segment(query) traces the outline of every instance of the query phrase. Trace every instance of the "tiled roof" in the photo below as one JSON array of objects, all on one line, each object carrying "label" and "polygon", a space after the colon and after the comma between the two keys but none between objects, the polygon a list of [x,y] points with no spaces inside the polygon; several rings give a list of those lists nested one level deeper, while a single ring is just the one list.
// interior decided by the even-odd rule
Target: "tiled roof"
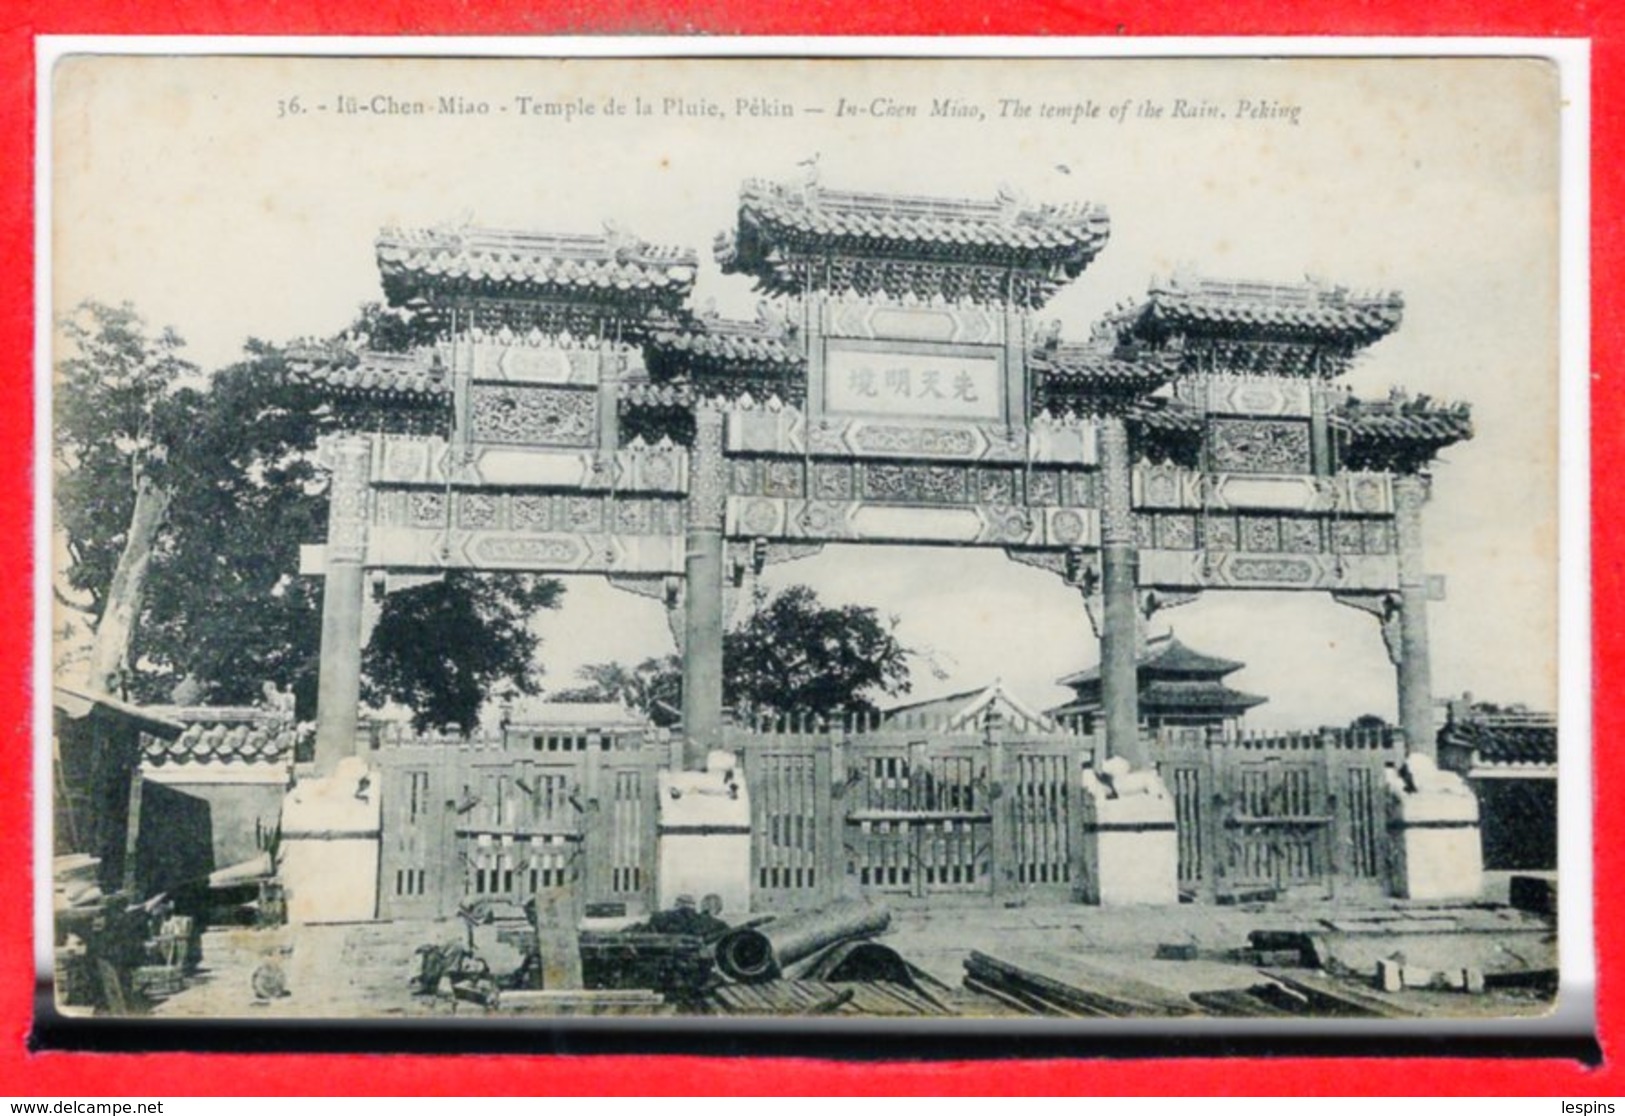
[{"label": "tiled roof", "polygon": [[1139,692],[1139,704],[1142,709],[1172,709],[1189,708],[1242,710],[1266,703],[1266,698],[1232,689],[1222,683],[1210,680],[1186,681],[1156,680],[1144,685]]},{"label": "tiled roof", "polygon": [[297,728],[290,722],[270,722],[227,724],[218,722],[210,724],[192,724],[177,738],[165,741],[149,736],[144,741],[144,760],[153,765],[244,763],[273,763],[291,759],[297,738]]},{"label": "tiled roof", "polygon": [[649,302],[675,306],[690,292],[696,275],[697,257],[690,249],[647,244],[613,230],[595,235],[551,234],[475,228],[384,231],[377,240],[377,260],[386,294],[396,305],[450,287],[480,294],[513,297],[558,297]]},{"label": "tiled roof", "polygon": [[815,183],[783,184],[751,180],[742,186],[737,230],[718,239],[716,255],[725,272],[753,275],[765,289],[798,294],[798,278],[786,265],[797,258],[816,258],[831,254],[882,261],[952,262],[1045,269],[1049,281],[1063,282],[1077,276],[1104,246],[1111,231],[1106,210],[1093,204],[1032,205],[1007,192],[989,201],[829,190]]},{"label": "tiled roof", "polygon": [[1387,401],[1373,402],[1350,401],[1339,411],[1330,416],[1332,425],[1347,432],[1357,441],[1425,443],[1441,446],[1472,438],[1473,432],[1470,410],[1466,405],[1438,405],[1424,397],[1413,400],[1400,396]]},{"label": "tiled roof", "polygon": [[[1192,675],[1220,678],[1241,669],[1246,664],[1192,650],[1171,634],[1160,638],[1150,640],[1139,655],[1137,669],[1147,676]],[[1099,665],[1059,679],[1057,684],[1070,687],[1098,681],[1100,676]]]},{"label": "tiled roof", "polygon": [[1109,220],[1103,208],[1088,203],[1032,206],[1007,193],[989,201],[829,190],[816,185],[799,186],[751,180],[742,187],[740,205],[741,222],[796,241],[831,241],[881,251],[889,249],[914,252],[928,245],[951,246],[958,250],[1005,249],[1042,255],[1095,255],[1109,236]]},{"label": "tiled roof", "polygon": [[1202,417],[1199,412],[1178,401],[1168,400],[1144,400],[1132,407],[1126,416],[1130,424],[1146,432],[1165,434],[1199,434],[1202,429]]},{"label": "tiled roof", "polygon": [[1555,719],[1549,715],[1528,713],[1500,714],[1475,712],[1459,720],[1454,719],[1441,730],[1438,741],[1440,748],[1455,747],[1470,750],[1475,765],[1554,766],[1557,761],[1557,727]]},{"label": "tiled roof", "polygon": [[1366,346],[1397,328],[1403,315],[1403,300],[1396,292],[1362,295],[1313,283],[1275,284],[1194,279],[1153,286],[1145,301],[1126,314],[1123,321],[1136,336],[1155,338],[1178,334],[1247,336],[1260,339],[1285,338],[1313,341],[1341,341]]},{"label": "tiled roof", "polygon": [[406,353],[367,351],[356,352],[337,346],[304,345],[289,348],[286,355],[295,374],[311,383],[336,392],[413,397],[427,400],[447,395],[451,390],[451,376],[432,348],[422,348]]},{"label": "tiled roof", "polygon": [[1070,389],[1101,390],[1119,393],[1147,393],[1165,384],[1177,371],[1177,362],[1172,355],[1154,352],[1136,352],[1119,346],[1090,342],[1061,343],[1035,348],[1030,354],[1030,368],[1053,390],[1062,391]]},{"label": "tiled roof", "polygon": [[652,324],[648,345],[655,365],[675,371],[697,371],[709,366],[724,367],[730,370],[760,369],[775,373],[804,367],[805,359],[788,323],[783,318],[763,312],[756,320],[727,319],[709,315],[688,315],[664,319]]}]

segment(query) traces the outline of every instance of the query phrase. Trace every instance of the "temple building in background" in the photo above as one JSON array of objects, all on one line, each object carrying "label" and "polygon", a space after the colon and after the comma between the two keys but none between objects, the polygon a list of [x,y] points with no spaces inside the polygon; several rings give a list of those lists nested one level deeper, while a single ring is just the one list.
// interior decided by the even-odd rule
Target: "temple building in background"
[{"label": "temple building in background", "polygon": [[[1268,698],[1234,690],[1223,679],[1245,667],[1244,663],[1209,655],[1189,648],[1171,633],[1149,640],[1136,665],[1141,726],[1155,730],[1166,727],[1205,728],[1233,736],[1247,711],[1266,702]],[[1073,689],[1074,699],[1047,712],[1049,716],[1065,723],[1076,723],[1084,733],[1093,733],[1099,722],[1103,705],[1101,672],[1098,665],[1059,679],[1058,684]]]}]

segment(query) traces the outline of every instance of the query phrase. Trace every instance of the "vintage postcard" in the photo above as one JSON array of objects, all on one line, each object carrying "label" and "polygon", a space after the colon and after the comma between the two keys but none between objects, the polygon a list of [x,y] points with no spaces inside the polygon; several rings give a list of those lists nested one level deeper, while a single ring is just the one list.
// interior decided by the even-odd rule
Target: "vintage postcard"
[{"label": "vintage postcard", "polygon": [[1487,1020],[1548,1016],[1558,985],[1559,666],[1560,66],[1540,57],[703,58],[149,55],[66,51],[49,72],[50,350],[51,761],[37,783],[54,816],[46,963],[63,1016],[196,1019],[503,1019],[676,1016],[875,1020]]}]

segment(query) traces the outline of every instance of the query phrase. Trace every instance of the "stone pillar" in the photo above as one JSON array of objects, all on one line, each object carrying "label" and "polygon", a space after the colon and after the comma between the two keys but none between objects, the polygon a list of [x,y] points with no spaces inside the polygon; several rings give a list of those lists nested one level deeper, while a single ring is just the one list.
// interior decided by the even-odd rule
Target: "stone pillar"
[{"label": "stone pillar", "polygon": [[1134,770],[1147,764],[1140,737],[1137,682],[1136,555],[1132,513],[1129,451],[1126,427],[1120,416],[1102,418],[1099,429],[1102,561],[1101,682],[1106,755],[1126,759]]},{"label": "stone pillar", "polygon": [[723,551],[723,522],[725,487],[722,411],[700,405],[695,412],[695,434],[690,456],[688,514],[686,540],[682,700],[685,770],[704,771],[709,752],[722,746],[723,667],[722,662],[724,556]]},{"label": "stone pillar", "polygon": [[1399,720],[1409,753],[1436,758],[1436,731],[1434,726],[1427,616],[1428,593],[1421,534],[1421,510],[1428,497],[1428,481],[1419,474],[1402,474],[1394,476],[1395,524],[1400,592],[1400,644],[1397,664]]},{"label": "stone pillar", "polygon": [[326,449],[332,466],[328,535],[326,546],[315,755],[316,774],[332,774],[340,760],[355,753],[359,702],[365,581],[363,567],[367,529],[367,502],[371,457],[371,441],[364,437],[336,438]]}]

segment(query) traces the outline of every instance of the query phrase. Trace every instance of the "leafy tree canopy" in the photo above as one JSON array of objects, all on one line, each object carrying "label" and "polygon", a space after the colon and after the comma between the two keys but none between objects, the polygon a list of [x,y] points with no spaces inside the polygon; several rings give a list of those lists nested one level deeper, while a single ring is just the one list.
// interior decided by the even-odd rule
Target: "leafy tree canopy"
[{"label": "leafy tree canopy", "polygon": [[[914,653],[895,638],[896,621],[867,606],[826,606],[809,586],[793,586],[770,598],[758,591],[750,618],[724,636],[724,701],[742,718],[794,714],[833,715],[874,711],[876,696],[898,696],[910,690],[909,660]],[[670,724],[681,705],[681,666],[677,656],[646,660],[631,669],[615,663],[591,664],[577,672],[585,685],[554,695],[560,701],[619,701],[650,716],[656,724]]]},{"label": "leafy tree canopy", "polygon": [[390,595],[363,658],[364,699],[375,706],[393,700],[413,710],[413,726],[420,731],[449,727],[468,733],[477,726],[481,705],[503,683],[524,695],[540,693],[540,672],[533,662],[540,640],[528,623],[536,611],[557,606],[564,589],[558,581],[521,574],[485,574],[453,570],[437,581]]},{"label": "leafy tree canopy", "polygon": [[[319,392],[289,370],[279,347],[250,340],[243,359],[206,377],[180,356],[182,341],[171,331],[151,332],[132,308],[87,303],[61,324],[71,354],[59,363],[53,436],[58,531],[68,547],[64,599],[97,619],[125,543],[135,500],[134,476],[157,475],[171,497],[156,544],[128,660],[135,668],[126,689],[138,701],[166,701],[184,680],[195,701],[244,704],[258,699],[266,682],[294,690],[301,717],[312,717],[319,664],[321,580],[298,575],[299,546],[326,538],[327,478],[314,459],[317,440],[346,423]],[[377,631],[387,643],[367,655],[374,697],[403,695],[426,723],[467,725],[470,694],[486,697],[505,679],[533,690],[535,637],[517,630],[531,609],[554,606],[563,592],[558,583],[505,575],[483,578],[469,574],[386,598]],[[424,342],[427,325],[410,314],[364,306],[348,335],[403,348]],[[444,635],[421,626],[436,616],[452,626]],[[417,625],[417,645],[399,636]]]}]

